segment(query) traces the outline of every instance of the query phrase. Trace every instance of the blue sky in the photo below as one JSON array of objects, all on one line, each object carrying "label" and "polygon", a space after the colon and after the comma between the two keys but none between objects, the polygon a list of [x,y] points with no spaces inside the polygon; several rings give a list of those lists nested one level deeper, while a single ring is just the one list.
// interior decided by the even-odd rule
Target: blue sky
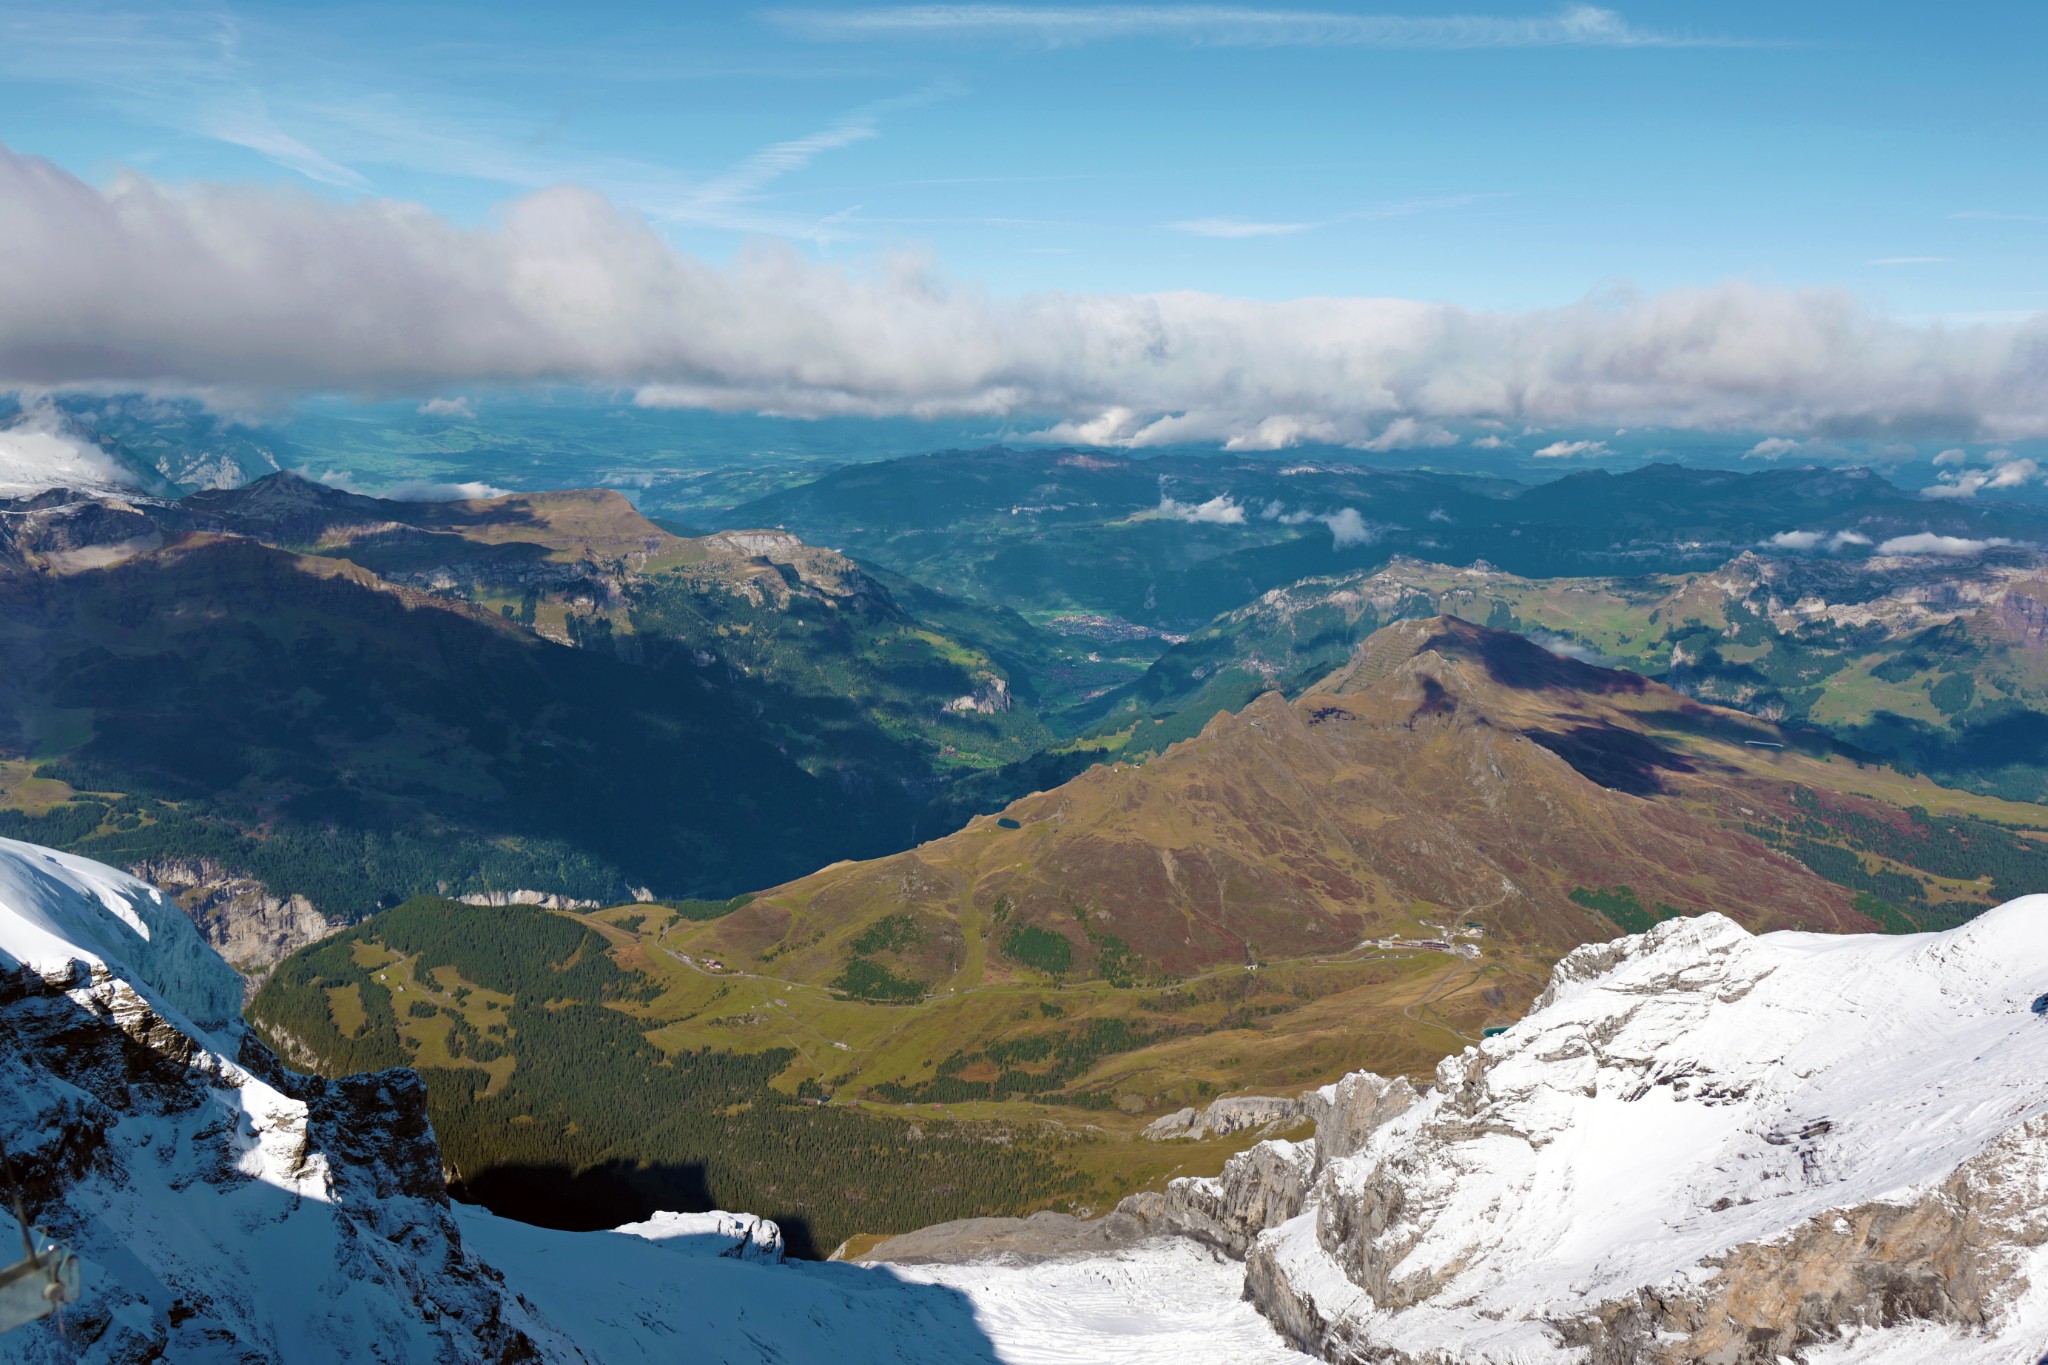
[{"label": "blue sky", "polygon": [[1446,451],[1464,442],[1551,459],[1602,458],[1645,430],[1728,433],[1760,457],[1924,459],[1961,445],[1982,469],[2048,438],[2048,120],[2037,88],[2048,6],[1761,3],[1274,5],[845,4],[15,5],[0,3],[0,388],[143,388],[231,406],[326,392],[387,399],[552,384],[592,385],[646,405],[788,416],[946,418],[1097,445]]},{"label": "blue sky", "polygon": [[750,235],[781,235],[826,258],[909,247],[998,292],[1200,290],[1265,299],[1315,294],[1394,295],[1505,309],[1559,304],[1622,281],[1649,290],[1739,277],[1773,285],[1842,284],[1903,316],[2015,316],[2048,307],[2048,186],[2038,168],[2048,129],[2038,85],[2048,6],[2013,4],[1695,4],[1645,0],[1574,22],[1564,7],[1494,3],[1232,10],[1200,7],[915,7],[656,4],[9,6],[0,140],[98,181],[125,165],[168,180],[293,180],[334,196],[395,196],[474,220],[508,197],[562,180],[585,184],[650,215],[681,249],[719,260]]}]

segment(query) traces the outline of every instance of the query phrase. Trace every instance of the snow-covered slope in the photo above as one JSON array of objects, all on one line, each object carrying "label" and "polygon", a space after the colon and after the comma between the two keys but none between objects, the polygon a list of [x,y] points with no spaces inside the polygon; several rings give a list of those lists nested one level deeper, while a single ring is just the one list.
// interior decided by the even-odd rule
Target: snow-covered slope
[{"label": "snow-covered slope", "polygon": [[43,976],[60,976],[75,962],[98,968],[97,976],[119,976],[157,994],[193,1022],[214,1029],[239,1017],[242,991],[239,977],[204,941],[184,914],[148,884],[97,862],[0,837],[0,952]]},{"label": "snow-covered slope", "polygon": [[[560,1361],[596,1365],[829,1361],[836,1365],[960,1365],[1120,1359],[1189,1365],[1300,1360],[1240,1296],[1241,1268],[1189,1242],[1159,1243],[1095,1263],[898,1270],[784,1262],[776,1225],[741,1214],[663,1214],[609,1233],[555,1233],[449,1205],[418,1079],[405,1070],[327,1082],[286,1072],[234,1023],[239,980],[156,891],[116,870],[34,846],[0,840],[0,1127],[35,1219],[81,1254],[85,1292],[61,1328],[43,1322],[0,1336],[0,1362],[385,1362]],[[0,1239],[13,1241],[14,1222],[0,1214]]]},{"label": "snow-covered slope", "polygon": [[118,1361],[753,1362],[1228,1365],[1301,1361],[1294,1347],[1342,1361],[1776,1364],[2035,1365],[2048,1350],[2048,897],[2015,901],[1952,933],[1905,938],[1751,935],[1718,915],[1678,921],[1567,957],[1534,1013],[1511,1031],[1444,1062],[1427,1094],[1361,1073],[1314,1094],[1315,1140],[1259,1144],[1216,1177],[1133,1198],[1105,1224],[1027,1223],[1020,1246],[1066,1239],[1074,1251],[900,1267],[784,1264],[774,1224],[736,1214],[664,1215],[608,1233],[560,1234],[449,1206],[419,1080],[406,1070],[328,1081],[292,1075],[250,1041],[233,1018],[240,985],[180,914],[143,883],[87,861],[0,840],[0,1127],[37,1218],[82,1255],[86,1290],[62,1330],[43,1323],[0,1337],[0,1362]]},{"label": "snow-covered slope", "polygon": [[1441,1064],[1433,1091],[1323,1171],[1302,1213],[1260,1237],[1249,1258],[1249,1281],[1260,1304],[1296,1341],[1333,1359],[1503,1361],[1772,1361],[1814,1348],[1808,1360],[1869,1358],[2032,1365],[2048,1350],[2048,921],[2048,897],[2027,897],[1944,934],[1901,937],[1750,934],[1721,916],[1669,921],[1645,935],[1580,949],[1563,961],[1533,1013],[1513,1029]]},{"label": "snow-covered slope", "polygon": [[144,884],[104,866],[7,840],[0,847],[0,1128],[33,1217],[81,1255],[84,1294],[62,1327],[38,1323],[0,1338],[0,1361],[351,1361],[375,1341],[386,1360],[521,1360],[549,1339],[484,1266],[465,1256],[445,1198],[418,1079],[405,1071],[330,1082],[288,1075],[258,1049],[238,1058],[240,983],[179,912]]}]

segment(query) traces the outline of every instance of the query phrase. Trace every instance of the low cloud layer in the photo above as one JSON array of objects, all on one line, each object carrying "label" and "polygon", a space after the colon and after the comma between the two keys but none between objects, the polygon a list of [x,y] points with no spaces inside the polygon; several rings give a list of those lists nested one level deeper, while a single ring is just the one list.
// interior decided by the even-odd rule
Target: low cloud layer
[{"label": "low cloud layer", "polygon": [[1879,555],[1923,555],[1943,557],[1974,557],[1991,548],[2012,545],[2012,540],[2005,538],[1974,539],[1934,533],[1929,531],[1887,539],[1876,547]]},{"label": "low cloud layer", "polygon": [[1937,482],[1922,490],[1923,496],[1931,498],[1974,499],[1980,492],[2013,490],[2048,481],[2040,464],[2035,459],[2020,457],[2008,448],[1997,448],[1984,453],[1989,469],[1964,468],[1969,456],[1960,449],[1942,451],[1933,462],[1945,470],[1937,476]]},{"label": "low cloud layer", "polygon": [[1241,525],[1247,520],[1244,508],[1226,495],[1220,495],[1198,504],[1180,502],[1163,493],[1156,511],[1159,516],[1198,524]]},{"label": "low cloud layer", "polygon": [[[1282,503],[1276,501],[1268,503],[1261,513],[1263,519],[1291,526],[1316,522],[1327,526],[1332,534],[1334,548],[1339,550],[1372,543],[1378,539],[1381,528],[1367,522],[1356,508],[1344,507],[1332,512],[1318,512],[1307,509],[1288,510]],[[1432,513],[1432,519],[1438,519],[1439,513]]]},{"label": "low cloud layer", "polygon": [[0,497],[53,487],[100,488],[133,486],[139,482],[135,471],[127,468],[97,445],[74,432],[55,405],[45,399],[28,403],[17,417],[0,428]]},{"label": "low cloud layer", "polygon": [[455,482],[407,481],[371,489],[359,487],[348,472],[335,469],[317,472],[307,468],[296,471],[304,477],[331,487],[393,501],[421,503],[434,503],[479,500],[505,496],[511,491],[478,481]]},{"label": "low cloud layer", "polygon": [[1837,552],[1847,549],[1866,547],[1872,544],[1871,538],[1853,531],[1839,531],[1832,534],[1816,530],[1794,530],[1774,534],[1762,543],[1766,548],[1791,552],[1810,552],[1824,548],[1829,551]]},{"label": "low cloud layer", "polygon": [[[631,387],[643,404],[784,414],[1039,417],[1052,438],[1132,447],[1215,442],[1257,450],[1317,441],[1387,449],[1454,442],[1451,425],[1492,421],[1554,430],[1631,426],[1869,436],[1937,432],[1964,440],[2048,435],[2048,320],[1932,329],[1890,321],[1837,290],[1770,290],[1737,283],[1510,314],[1398,299],[1312,298],[1270,303],[1196,293],[994,296],[907,258],[853,270],[766,245],[718,268],[671,249],[645,221],[582,189],[555,188],[509,203],[487,227],[462,228],[416,205],[204,184],[175,188],[132,173],[96,189],[47,162],[0,151],[0,387],[113,387],[201,393],[238,401],[316,391],[430,397],[476,384],[587,383]],[[1548,453],[1596,453],[1567,439]]]}]

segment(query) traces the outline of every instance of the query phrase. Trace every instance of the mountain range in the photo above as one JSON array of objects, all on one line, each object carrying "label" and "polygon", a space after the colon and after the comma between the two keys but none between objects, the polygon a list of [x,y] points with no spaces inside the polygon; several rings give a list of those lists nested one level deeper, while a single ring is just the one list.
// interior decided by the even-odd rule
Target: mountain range
[{"label": "mountain range", "polygon": [[874,1247],[861,1266],[784,1264],[779,1228],[747,1215],[664,1213],[608,1232],[554,1233],[448,1203],[417,1079],[402,1071],[324,1081],[287,1071],[233,1020],[238,980],[159,892],[103,865],[0,839],[0,1019],[11,1036],[0,1122],[41,1245],[63,1243],[82,1263],[79,1301],[0,1340],[0,1360],[355,1360],[368,1340],[390,1362],[672,1360],[682,1337],[694,1359],[944,1362],[1103,1357],[1189,1365],[1371,1359],[1405,1362],[1776,1361],[2007,1362],[2031,1358],[2048,1326],[2048,994],[2038,994],[2048,901],[2017,900],[1950,932],[1905,937],[1750,934],[1721,915],[1686,918],[1568,955],[1527,1018],[1442,1062],[1426,1089],[1359,1071],[1308,1096],[1313,1136],[1257,1143],[1212,1178],[1178,1179],[1093,1221],[1052,1214],[941,1225]]},{"label": "mountain range", "polygon": [[[978,1217],[1130,1215],[1217,1171],[1305,1169],[1276,1147],[1239,1163],[1248,1142],[1330,1119],[1323,1088],[1367,1072],[1420,1094],[1442,1061],[1509,1034],[1583,947],[1681,922],[1844,936],[1947,932],[2048,880],[2037,754],[2042,583],[2035,508],[1936,504],[1854,471],[1648,469],[1539,486],[1322,461],[980,451],[851,468],[686,527],[656,523],[611,489],[414,500],[370,497],[289,472],[174,496],[112,485],[21,493],[0,509],[0,832],[119,864],[148,881],[240,969],[251,1073],[289,1100],[339,1104],[350,1074],[412,1068],[422,1084],[375,1100],[432,1125],[435,1170],[504,1260],[544,1271],[569,1233],[673,1253],[656,1217],[752,1208],[799,1260]],[[1236,1294],[1235,1264],[1148,1242],[1139,1268],[1105,1273],[1059,1257],[1025,1295],[1111,1273],[1125,1295],[1168,1282]],[[1280,1296],[1262,1302],[1298,1347],[1340,1355],[1374,1339],[1289,1316]],[[1248,1353],[1287,1352],[1256,1319],[1218,1325]],[[551,1307],[590,1341],[611,1330],[560,1295]],[[1545,1306],[1536,1333],[1582,1331]],[[289,1081],[268,1052],[327,1080]],[[1216,1244],[1249,1256],[1259,1227]]]},{"label": "mountain range", "polygon": [[[1672,918],[1724,911],[1757,929],[1900,930],[1957,923],[2041,872],[2039,847],[2004,823],[2034,810],[1950,793],[1970,814],[1912,813],[1899,775],[1800,748],[1776,727],[1453,617],[1387,626],[1292,704],[1271,693],[1140,766],[1104,764],[912,851],[839,865],[723,905],[629,905],[562,917],[495,921],[528,965],[478,958],[464,932],[437,929],[459,910],[425,901],[387,912],[286,963],[251,1003],[250,1018],[285,1056],[325,1072],[405,1064],[425,1068],[437,1130],[475,1197],[544,1222],[603,1207],[614,1222],[680,1203],[744,1202],[802,1230],[821,1251],[855,1234],[899,1231],[942,1211],[1001,1213],[1048,1203],[1095,1208],[1233,1144],[1180,1158],[1139,1134],[1159,1114],[1234,1091],[1298,1091],[1367,1065],[1424,1078],[1439,1057],[1512,1023],[1571,949]],[[856,1157],[908,1122],[926,1145],[924,1171],[979,1169],[973,1190]],[[826,1122],[813,1140],[843,1154],[799,1179],[776,1135]],[[618,965],[600,977],[535,977],[533,962],[576,962],[603,945]],[[968,1153],[991,1124],[1019,1133],[1001,1164]],[[619,1094],[645,1095],[668,1119],[643,1124]]]},{"label": "mountain range", "polygon": [[[281,473],[248,486],[171,501],[48,492],[14,502],[0,524],[0,614],[12,665],[0,682],[0,782],[10,797],[9,832],[129,860],[209,858],[346,920],[421,892],[489,895],[532,889],[567,898],[733,894],[840,857],[909,843],[925,808],[957,777],[983,774],[1034,755],[1052,739],[997,659],[1018,622],[917,589],[914,600],[947,623],[916,616],[854,563],[780,533],[679,538],[644,520],[616,493],[515,496],[481,502],[403,503],[369,499]],[[948,632],[988,624],[989,649]]]}]

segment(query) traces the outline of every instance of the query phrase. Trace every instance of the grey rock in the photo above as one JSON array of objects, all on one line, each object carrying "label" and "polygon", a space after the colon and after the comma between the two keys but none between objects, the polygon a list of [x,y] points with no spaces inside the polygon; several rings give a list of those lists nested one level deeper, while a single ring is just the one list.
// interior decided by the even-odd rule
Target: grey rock
[{"label": "grey rock", "polygon": [[1324,1105],[1319,1092],[1299,1097],[1240,1096],[1216,1099],[1203,1109],[1185,1108],[1154,1121],[1143,1132],[1144,1137],[1155,1140],[1208,1137],[1255,1129],[1280,1129],[1319,1119]]},{"label": "grey rock", "polygon": [[345,925],[324,915],[302,895],[277,896],[254,878],[207,858],[155,859],[131,866],[130,872],[173,898],[209,944],[245,978],[245,998],[252,998],[277,964],[296,951],[338,932]]},{"label": "grey rock", "polygon": [[1154,1233],[1148,1219],[1120,1208],[1105,1218],[1088,1219],[1046,1210],[1021,1218],[971,1218],[934,1225],[885,1240],[857,1260],[862,1264],[960,1264],[994,1260],[1026,1263],[1100,1255],[1135,1243]]}]

